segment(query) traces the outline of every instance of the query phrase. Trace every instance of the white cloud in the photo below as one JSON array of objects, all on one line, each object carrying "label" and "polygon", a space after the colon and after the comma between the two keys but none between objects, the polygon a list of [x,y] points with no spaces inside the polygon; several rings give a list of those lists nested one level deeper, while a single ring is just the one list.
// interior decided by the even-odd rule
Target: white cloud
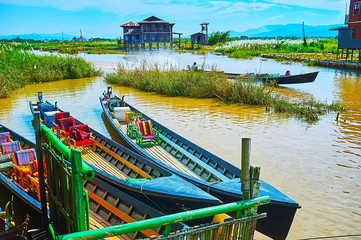
[{"label": "white cloud", "polygon": [[295,6],[308,8],[326,10],[335,10],[344,11],[346,2],[344,1],[346,0],[300,0],[302,1],[294,0],[265,0],[268,2],[276,4],[280,4],[288,6]]}]

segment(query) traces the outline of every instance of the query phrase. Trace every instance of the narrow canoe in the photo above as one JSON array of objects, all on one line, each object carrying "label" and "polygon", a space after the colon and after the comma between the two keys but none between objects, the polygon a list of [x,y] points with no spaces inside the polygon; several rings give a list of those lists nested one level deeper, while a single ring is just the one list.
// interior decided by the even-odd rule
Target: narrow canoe
[{"label": "narrow canoe", "polygon": [[[220,200],[173,173],[166,168],[158,165],[146,158],[136,153],[109,139],[90,127],[92,134],[95,139],[95,148],[87,147],[81,147],[83,159],[94,171],[97,176],[107,182],[148,204],[157,208],[168,214],[182,211],[185,209],[194,209],[221,204]],[[33,114],[39,109],[39,102],[35,103],[30,102],[30,107]],[[84,124],[76,119],[77,125]],[[152,180],[145,180],[147,178]]]},{"label": "narrow canoe", "polygon": [[254,79],[254,81],[261,81],[267,83],[275,82],[277,84],[297,84],[314,82],[319,72],[317,71],[318,72],[314,72],[302,74],[293,75],[285,76],[275,76],[267,74],[263,74],[252,76],[254,75],[245,76],[241,74],[231,73],[226,73],[230,79],[240,78],[245,79]]},{"label": "narrow canoe", "polygon": [[[115,188],[115,187],[96,176],[92,181],[85,181],[84,186],[88,193],[89,198],[90,216],[90,225],[91,229],[97,229],[117,224],[141,220],[155,217],[164,216],[165,214],[135,198],[127,193]],[[22,202],[21,207],[26,206],[38,213],[37,220],[41,213],[41,206],[36,192],[28,191],[11,177],[7,172],[0,172],[0,184],[6,188],[9,192],[17,197]],[[12,141],[19,141],[22,149],[26,149],[35,148],[35,144],[12,130],[0,124],[0,133],[9,131]],[[155,229],[145,231],[137,232],[128,238],[131,239],[150,237],[156,234],[162,234],[165,229]],[[171,227],[177,230],[184,228],[184,224],[180,223]]]},{"label": "narrow canoe", "polygon": [[[121,99],[116,96],[104,102],[101,96],[100,101],[104,114],[115,130],[134,151],[150,159],[154,162],[192,183],[207,191],[225,203],[233,202],[242,199],[241,183],[240,180],[241,170],[229,163],[177,134],[143,113],[143,119],[151,121],[154,129],[158,131],[161,139],[161,144],[156,146],[148,147],[141,147],[136,144],[135,140],[128,137],[127,132],[126,122],[118,121],[111,112],[108,107],[108,102],[115,100],[121,102]],[[267,212],[267,219],[260,220],[257,224],[257,230],[262,233],[274,239],[285,239],[287,236],[297,209],[300,208],[299,204],[269,184],[261,180],[261,185],[260,196],[269,196],[271,200],[270,204],[258,208],[262,212]],[[133,113],[142,113],[128,103],[122,103],[129,108]]]}]

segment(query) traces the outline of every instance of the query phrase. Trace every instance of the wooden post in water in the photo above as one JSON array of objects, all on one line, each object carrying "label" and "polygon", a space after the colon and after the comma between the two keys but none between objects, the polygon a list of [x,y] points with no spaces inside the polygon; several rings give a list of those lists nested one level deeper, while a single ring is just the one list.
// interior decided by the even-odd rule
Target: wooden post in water
[{"label": "wooden post in water", "polygon": [[250,176],[250,155],[251,139],[249,138],[242,138],[242,146],[241,165],[241,183],[243,198],[243,200],[247,200],[250,199],[251,195],[250,196],[251,191]]},{"label": "wooden post in water", "polygon": [[40,114],[39,112],[35,112],[34,121],[35,126],[36,148],[36,152],[38,163],[39,182],[40,192],[40,197],[42,216],[42,228],[47,228],[48,224],[49,226],[48,217],[47,204],[45,187],[44,174],[44,169],[43,160],[44,158],[43,153],[41,136],[40,123]]}]

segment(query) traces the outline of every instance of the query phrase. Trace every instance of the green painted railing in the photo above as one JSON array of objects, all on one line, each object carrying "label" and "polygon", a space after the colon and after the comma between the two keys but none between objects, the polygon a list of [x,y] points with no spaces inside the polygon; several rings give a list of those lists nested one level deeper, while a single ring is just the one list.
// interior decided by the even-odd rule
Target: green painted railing
[{"label": "green painted railing", "polygon": [[83,239],[98,239],[130,233],[142,230],[150,229],[163,226],[168,226],[171,224],[179,222],[183,222],[206,217],[213,216],[219,214],[226,213],[248,209],[269,203],[271,199],[267,196],[263,197],[257,198],[251,200],[243,201],[216,206],[200,209],[178,213],[151,219],[125,224],[87,231],[82,232],[78,232],[60,236],[58,236],[58,240]]},{"label": "green painted railing", "polygon": [[[88,165],[82,161],[82,156],[80,151],[75,149],[68,149],[51,130],[44,125],[40,124],[40,117],[37,112],[35,115],[35,125],[37,145],[37,155],[40,160],[44,152],[45,156],[47,179],[47,183],[43,180],[42,184],[47,187],[47,194],[48,198],[41,196],[42,208],[48,203],[50,216],[46,215],[48,219],[45,219],[46,225],[47,223],[52,234],[53,238],[56,238],[56,234],[65,234],[82,231],[89,230],[89,202],[86,190],[84,190],[84,180],[90,180],[94,178],[95,174],[93,170]],[[39,162],[39,171],[44,168],[42,162]],[[66,160],[71,163],[70,167],[65,161]],[[42,209],[43,215],[48,211]],[[40,184],[42,179],[39,176]]]}]

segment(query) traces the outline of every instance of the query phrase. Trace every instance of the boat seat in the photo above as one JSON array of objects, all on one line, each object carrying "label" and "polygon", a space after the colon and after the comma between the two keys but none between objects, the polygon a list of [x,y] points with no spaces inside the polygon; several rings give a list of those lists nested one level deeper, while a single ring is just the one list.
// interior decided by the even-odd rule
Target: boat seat
[{"label": "boat seat", "polygon": [[71,129],[70,135],[70,139],[69,139],[71,143],[74,147],[78,147],[82,146],[93,145],[95,142],[94,138],[91,136],[91,132],[89,126],[86,124],[82,124],[84,125],[73,126]]},{"label": "boat seat", "polygon": [[67,117],[69,118],[65,118],[59,119],[59,125],[60,129],[63,133],[64,134],[65,132],[65,136],[63,137],[66,137],[70,135],[71,128],[75,126],[76,126],[76,122],[74,118],[72,117]]},{"label": "boat seat", "polygon": [[137,123],[142,121],[142,113],[130,113],[132,114],[128,114],[128,119],[130,119],[127,124],[127,135],[131,138],[133,139],[136,138],[136,132],[138,128]]},{"label": "boat seat", "polygon": [[159,145],[161,140],[160,140],[158,132],[153,129],[152,122],[149,120],[145,121],[137,122],[136,124],[138,128],[136,132],[136,143],[142,147],[147,146]]},{"label": "boat seat", "polygon": [[27,189],[30,182],[29,177],[31,177],[37,179],[39,175],[38,172],[38,164],[36,158],[37,160],[35,149],[30,148],[32,149],[21,150],[14,153],[15,156],[14,161],[14,169],[11,173],[12,177],[23,187]]},{"label": "boat seat", "polygon": [[3,155],[5,155],[13,153],[20,150],[20,145],[19,141],[12,141],[14,142],[1,143],[1,151]]},{"label": "boat seat", "polygon": [[54,133],[55,131],[57,136],[59,135],[60,123],[60,119],[67,118],[71,117],[70,116],[70,112],[59,112],[54,114],[54,122],[52,122],[52,129]]},{"label": "boat seat", "polygon": [[0,133],[0,144],[3,143],[11,142],[10,141],[10,133],[8,132],[4,132]]},{"label": "boat seat", "polygon": [[59,125],[60,121],[58,120],[65,118],[69,118],[70,116],[70,112],[60,112],[55,114],[54,115],[54,123],[57,125]]}]

